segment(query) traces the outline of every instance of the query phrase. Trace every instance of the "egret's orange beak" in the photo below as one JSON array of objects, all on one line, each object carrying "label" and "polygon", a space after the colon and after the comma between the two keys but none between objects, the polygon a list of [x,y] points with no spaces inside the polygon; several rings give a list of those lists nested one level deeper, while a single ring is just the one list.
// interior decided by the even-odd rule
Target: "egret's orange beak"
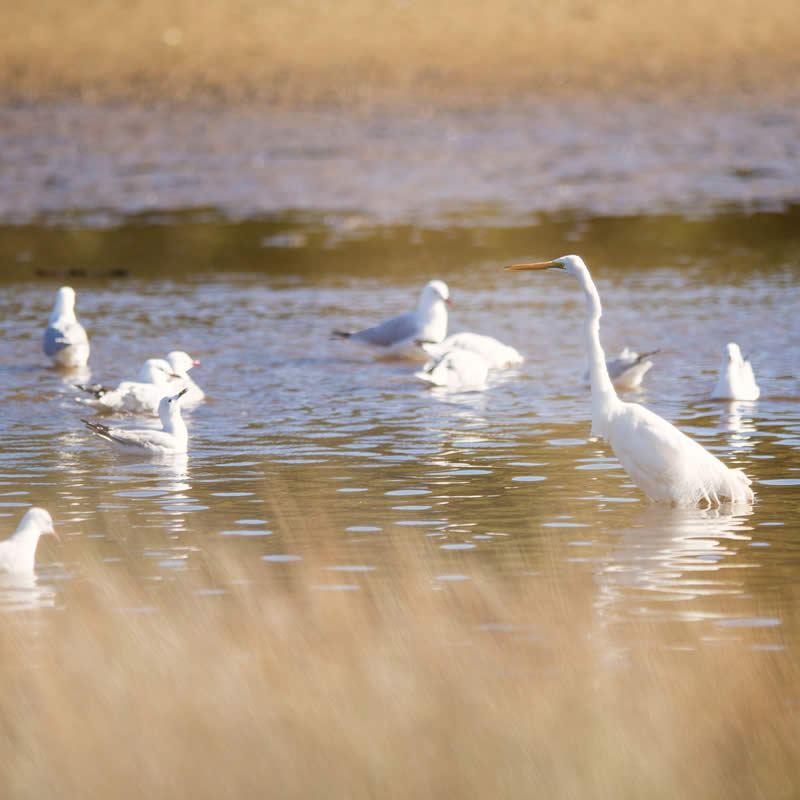
[{"label": "egret's orange beak", "polygon": [[524,263],[507,266],[503,269],[508,270],[538,270],[551,268],[555,266],[556,262],[552,261],[540,262]]}]

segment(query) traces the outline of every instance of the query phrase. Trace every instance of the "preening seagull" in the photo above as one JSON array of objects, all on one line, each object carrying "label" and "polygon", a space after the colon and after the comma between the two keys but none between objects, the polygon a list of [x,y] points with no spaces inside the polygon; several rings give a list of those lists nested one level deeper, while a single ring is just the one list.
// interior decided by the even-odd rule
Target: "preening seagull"
[{"label": "preening seagull", "polygon": [[461,332],[448,336],[439,343],[420,340],[419,344],[432,359],[438,359],[444,356],[448,351],[461,350],[475,354],[485,361],[489,368],[501,368],[522,363],[525,358],[514,348],[504,344],[493,337],[469,332]]},{"label": "preening seagull", "polygon": [[189,390],[185,387],[176,395],[162,398],[159,404],[158,413],[163,426],[161,431],[150,429],[128,429],[108,426],[83,419],[81,420],[90,430],[111,443],[119,452],[161,454],[186,453],[188,449],[188,432],[180,412],[180,399]]},{"label": "preening seagull", "polygon": [[33,573],[35,564],[35,555],[39,539],[42,534],[50,534],[57,537],[50,514],[44,508],[32,507],[26,511],[13,534],[8,538],[0,543],[0,572],[4,573],[21,574]]},{"label": "preening seagull", "polygon": [[80,402],[102,410],[147,414],[157,414],[160,401],[170,390],[171,380],[179,377],[174,371],[172,366],[164,359],[151,359],[146,360],[141,370],[137,381],[123,381],[116,387],[112,387],[95,384],[88,385],[76,384],[77,388],[92,395],[90,398],[75,398]]},{"label": "preening seagull", "polygon": [[735,343],[727,343],[725,353],[719,375],[711,393],[711,399],[717,399],[751,401],[757,400],[760,395],[760,389],[755,380],[753,370],[749,360],[743,357],[739,346]]},{"label": "preening seagull", "polygon": [[450,303],[450,293],[446,284],[440,280],[432,280],[426,284],[421,293],[417,309],[386,320],[375,326],[355,332],[335,330],[334,335],[364,344],[385,355],[418,358],[423,357],[415,343],[421,341],[437,343],[443,340],[447,333],[448,314],[446,305]]},{"label": "preening seagull", "polygon": [[683,506],[694,506],[702,502],[711,506],[720,504],[725,498],[735,502],[752,502],[753,496],[749,479],[742,470],[730,468],[695,441],[664,419],[641,405],[620,400],[611,382],[599,336],[599,323],[602,311],[599,295],[586,265],[578,255],[567,255],[552,261],[514,265],[506,268],[513,270],[552,270],[568,273],[577,279],[585,294],[587,305],[585,336],[590,365],[592,412],[592,434],[607,440],[633,482],[652,500]]},{"label": "preening seagull", "polygon": [[[655,350],[639,354],[626,346],[616,358],[607,359],[606,364],[610,379],[616,388],[624,390],[633,390],[639,387],[645,374],[652,368],[653,364],[648,358],[660,351]],[[589,368],[587,368],[582,377],[583,382],[588,385],[591,381]]]},{"label": "preening seagull", "polygon": [[454,348],[431,360],[421,369],[414,373],[415,377],[424,382],[453,391],[461,391],[480,390],[486,388],[490,365],[481,355],[473,351],[462,348]]},{"label": "preening seagull", "polygon": [[70,286],[64,286],[57,291],[55,303],[43,338],[43,351],[56,365],[64,367],[82,367],[88,362],[90,347],[86,331],[77,319],[74,308],[76,299],[75,291]]}]

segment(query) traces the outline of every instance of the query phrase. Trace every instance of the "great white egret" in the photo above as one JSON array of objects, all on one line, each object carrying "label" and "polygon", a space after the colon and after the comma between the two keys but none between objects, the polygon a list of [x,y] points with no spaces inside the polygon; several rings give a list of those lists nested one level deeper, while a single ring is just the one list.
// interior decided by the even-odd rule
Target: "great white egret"
[{"label": "great white egret", "polygon": [[90,351],[89,341],[85,330],[77,319],[74,308],[76,300],[75,290],[68,286],[64,286],[57,291],[55,303],[43,338],[43,351],[57,365],[63,367],[82,367],[88,362]]},{"label": "great white egret", "polygon": [[446,284],[440,280],[432,280],[426,284],[421,293],[416,310],[388,319],[375,326],[355,332],[335,330],[334,335],[367,345],[385,355],[420,357],[423,356],[416,345],[417,341],[441,342],[446,336],[447,332],[448,315],[446,305],[450,303],[450,293]]},{"label": "great white egret", "polygon": [[710,395],[711,399],[753,401],[758,399],[760,395],[760,390],[755,380],[753,371],[749,360],[743,358],[740,348],[736,343],[727,343],[719,375]]},{"label": "great white egret", "polygon": [[25,574],[34,572],[35,554],[39,539],[42,534],[51,534],[57,537],[50,514],[45,509],[34,507],[26,511],[13,534],[8,538],[0,543],[0,573]]},{"label": "great white egret", "polygon": [[185,388],[172,397],[163,397],[160,402],[158,411],[162,424],[162,430],[144,429],[129,429],[112,427],[82,419],[81,421],[93,432],[110,442],[121,452],[161,454],[186,453],[188,448],[188,432],[180,411],[180,399],[189,390]]},{"label": "great white egret", "polygon": [[501,368],[522,363],[525,358],[514,348],[504,344],[493,337],[469,332],[461,332],[449,335],[439,343],[420,341],[420,345],[431,358],[436,359],[440,358],[450,351],[455,350],[463,350],[477,355],[487,362],[489,368]]},{"label": "great white egret", "polygon": [[551,261],[513,265],[505,269],[518,270],[550,270],[566,272],[576,278],[584,291],[587,303],[585,334],[590,366],[592,411],[592,434],[607,440],[633,482],[653,501],[683,506],[693,506],[703,502],[711,506],[721,504],[725,498],[735,502],[752,502],[753,496],[749,479],[742,470],[729,468],[707,450],[663,418],[639,404],[622,401],[618,398],[609,376],[599,336],[599,323],[602,311],[599,295],[588,269],[580,256],[568,255]]}]

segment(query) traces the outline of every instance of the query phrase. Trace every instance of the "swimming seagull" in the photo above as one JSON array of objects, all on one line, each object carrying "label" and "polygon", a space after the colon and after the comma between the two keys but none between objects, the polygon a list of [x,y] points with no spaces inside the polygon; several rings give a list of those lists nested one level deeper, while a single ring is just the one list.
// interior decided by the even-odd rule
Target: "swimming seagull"
[{"label": "swimming seagull", "polygon": [[[658,349],[640,354],[626,346],[617,357],[606,360],[606,366],[613,385],[617,388],[623,390],[633,390],[639,387],[645,374],[652,368],[653,364],[649,357],[658,353]],[[590,373],[588,367],[582,377],[584,384],[590,385]]]},{"label": "swimming seagull", "polygon": [[90,347],[86,331],[78,321],[74,310],[76,298],[75,292],[69,285],[58,289],[54,306],[43,339],[44,354],[53,359],[56,365],[64,367],[77,367],[86,365],[89,357]]},{"label": "swimming seagull", "polygon": [[735,343],[727,343],[720,373],[710,395],[711,399],[718,399],[752,401],[757,400],[760,395],[760,390],[755,380],[753,370],[748,358],[743,357],[739,346]]},{"label": "swimming seagull", "polygon": [[426,284],[421,293],[417,309],[386,320],[375,326],[355,332],[337,330],[333,331],[334,335],[365,344],[389,356],[420,358],[421,354],[415,343],[420,340],[437,343],[445,338],[447,331],[448,314],[446,304],[450,304],[450,293],[446,284],[440,280],[432,280]]},{"label": "swimming seagull", "polygon": [[150,429],[128,429],[108,426],[83,419],[81,421],[93,432],[110,442],[119,451],[129,453],[142,453],[161,454],[186,453],[188,449],[188,433],[180,411],[180,399],[189,390],[185,388],[175,395],[162,397],[157,410],[163,427],[161,431]]},{"label": "swimming seagull", "polygon": [[448,351],[461,350],[474,354],[482,358],[487,364],[489,368],[501,368],[522,363],[525,359],[520,352],[492,337],[469,332],[460,332],[449,336],[439,343],[419,340],[418,344],[431,358],[436,359],[443,357]]},{"label": "swimming seagull", "polygon": [[39,539],[42,534],[51,534],[57,537],[50,514],[44,508],[32,507],[23,516],[13,534],[8,538],[0,543],[0,573],[10,573],[19,574],[34,573],[35,555]]},{"label": "swimming seagull", "polygon": [[75,384],[77,388],[92,395],[92,398],[76,398],[77,401],[105,411],[116,411],[146,414],[158,414],[159,403],[164,395],[170,391],[168,387],[172,379],[180,378],[165,359],[146,359],[137,381],[123,381],[116,387],[111,387],[100,384]]},{"label": "swimming seagull", "polygon": [[196,382],[187,374],[193,367],[200,366],[201,362],[192,358],[186,351],[174,350],[165,357],[177,379],[175,387],[188,388],[188,394],[182,402],[182,408],[192,408],[205,398],[205,394]]}]

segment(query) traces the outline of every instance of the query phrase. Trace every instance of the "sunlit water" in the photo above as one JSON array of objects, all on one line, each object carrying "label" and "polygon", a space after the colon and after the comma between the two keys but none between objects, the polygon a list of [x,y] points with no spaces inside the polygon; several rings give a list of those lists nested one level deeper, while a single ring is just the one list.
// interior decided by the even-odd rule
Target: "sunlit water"
[{"label": "sunlit water", "polygon": [[[624,253],[624,270],[606,257],[590,261],[604,305],[601,335],[609,355],[625,347],[661,349],[637,399],[675,423],[727,462],[752,476],[757,504],[718,511],[676,510],[646,503],[605,444],[589,440],[589,393],[579,380],[584,367],[583,296],[569,276],[501,271],[515,245],[486,228],[482,248],[438,269],[425,254],[405,269],[395,264],[380,231],[370,236],[352,271],[326,268],[327,259],[342,261],[335,248],[311,248],[314,227],[282,247],[304,252],[304,270],[277,267],[261,235],[264,272],[231,251],[218,273],[157,275],[158,249],[147,252],[146,277],[104,278],[115,264],[85,256],[89,276],[6,281],[1,296],[0,399],[3,439],[0,461],[0,527],[7,534],[30,503],[50,509],[62,540],[40,542],[37,584],[0,588],[0,602],[9,607],[60,604],[63,589],[82,572],[87,553],[108,563],[131,562],[142,580],[179,579],[212,542],[281,574],[323,544],[330,557],[318,584],[355,590],[365,572],[392,572],[390,543],[418,547],[429,556],[432,583],[467,580],[476,568],[488,569],[498,580],[520,573],[560,578],[577,573],[592,575],[598,629],[646,618],[656,623],[692,621],[707,639],[750,648],[780,648],[799,637],[792,586],[800,564],[797,521],[800,504],[800,428],[798,251],[742,267],[735,247],[693,261],[689,247],[679,262],[637,268],[635,254]],[[332,328],[363,326],[413,307],[425,279],[447,279],[453,295],[450,331],[469,330],[496,336],[527,355],[522,367],[496,372],[487,391],[457,394],[427,389],[413,379],[410,363],[375,360],[348,342],[330,338]],[[209,399],[186,416],[190,432],[189,458],[155,459],[119,456],[80,424],[95,411],[77,403],[76,379],[112,383],[134,376],[143,360],[181,347],[203,361],[194,374]],[[39,341],[58,284],[71,281],[78,291],[78,311],[92,341],[91,373],[64,374],[47,367]],[[728,340],[750,352],[763,395],[758,402],[727,404],[707,399]],[[517,258],[583,252],[581,238],[535,227],[514,235],[530,242]],[[58,263],[33,259],[32,273],[58,271]],[[117,418],[121,425],[156,424],[140,418]]]}]

